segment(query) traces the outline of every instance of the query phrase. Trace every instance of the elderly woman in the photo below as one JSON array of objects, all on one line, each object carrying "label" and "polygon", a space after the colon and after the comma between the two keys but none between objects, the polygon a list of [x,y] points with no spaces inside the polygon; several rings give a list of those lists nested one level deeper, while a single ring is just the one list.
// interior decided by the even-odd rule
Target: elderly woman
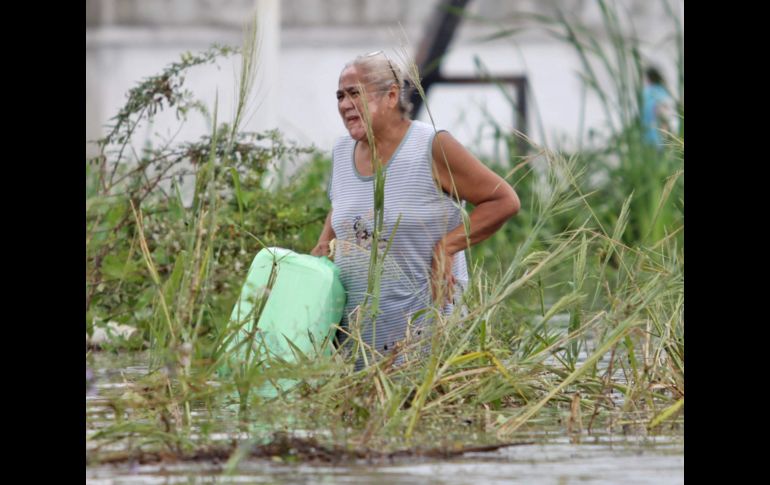
[{"label": "elderly woman", "polygon": [[[395,350],[406,337],[424,338],[431,312],[419,312],[435,303],[446,314],[452,311],[454,303],[467,284],[468,276],[464,249],[489,237],[519,210],[520,204],[515,191],[501,178],[484,165],[447,132],[411,118],[402,72],[383,52],[357,57],[342,69],[336,94],[338,110],[349,135],[339,139],[334,146],[332,173],[328,191],[332,207],[312,255],[328,255],[330,241],[336,239],[333,257],[348,297],[341,326],[360,339],[367,351],[366,362]],[[371,247],[377,243],[380,257],[388,250],[384,261],[376,317],[372,319],[371,310],[363,305],[366,300]],[[374,184],[376,168],[373,162],[373,153],[380,161],[385,179],[383,222],[378,241],[374,241]],[[460,200],[471,202],[475,207],[470,214],[468,232],[462,220]],[[357,366],[363,366],[360,357]]]}]

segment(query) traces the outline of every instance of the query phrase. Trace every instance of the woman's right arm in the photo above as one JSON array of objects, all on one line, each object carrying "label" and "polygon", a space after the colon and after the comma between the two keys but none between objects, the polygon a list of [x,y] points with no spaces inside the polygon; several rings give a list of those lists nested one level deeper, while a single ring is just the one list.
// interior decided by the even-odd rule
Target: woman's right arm
[{"label": "woman's right arm", "polygon": [[326,219],[317,244],[311,251],[311,255],[316,256],[329,256],[329,242],[334,239],[336,236],[331,225],[332,211],[331,208]]}]

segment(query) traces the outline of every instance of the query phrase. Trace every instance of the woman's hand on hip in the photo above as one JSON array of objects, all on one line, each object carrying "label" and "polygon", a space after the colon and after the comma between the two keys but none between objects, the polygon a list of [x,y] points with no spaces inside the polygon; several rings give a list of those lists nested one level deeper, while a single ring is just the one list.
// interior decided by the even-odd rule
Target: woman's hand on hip
[{"label": "woman's hand on hip", "polygon": [[433,254],[431,272],[431,287],[433,300],[435,303],[443,305],[447,303],[452,303],[454,292],[455,278],[452,269],[453,269],[454,255],[448,252],[443,244],[439,243],[434,249]]}]

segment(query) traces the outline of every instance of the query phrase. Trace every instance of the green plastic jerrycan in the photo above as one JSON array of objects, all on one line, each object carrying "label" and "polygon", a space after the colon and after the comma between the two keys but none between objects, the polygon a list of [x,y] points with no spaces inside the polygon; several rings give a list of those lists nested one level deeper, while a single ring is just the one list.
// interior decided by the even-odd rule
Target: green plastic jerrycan
[{"label": "green plastic jerrycan", "polygon": [[[231,328],[239,328],[238,333],[229,341],[228,350],[240,362],[247,358],[265,359],[265,351],[272,357],[296,363],[295,353],[287,339],[306,356],[312,357],[320,347],[325,354],[330,354],[332,349],[330,341],[334,334],[334,327],[341,319],[346,299],[345,291],[340,281],[338,268],[325,256],[319,257],[297,253],[287,249],[271,247],[262,249],[255,257],[251,265],[240,296],[233,309],[230,319]],[[220,375],[227,375],[232,371],[227,363],[219,368]],[[249,342],[239,345],[244,340],[249,339],[253,332],[252,351],[248,351]],[[281,387],[285,389],[292,384],[290,380],[283,380]],[[275,395],[275,392],[262,390],[262,395]],[[259,314],[256,333],[253,325]]]}]

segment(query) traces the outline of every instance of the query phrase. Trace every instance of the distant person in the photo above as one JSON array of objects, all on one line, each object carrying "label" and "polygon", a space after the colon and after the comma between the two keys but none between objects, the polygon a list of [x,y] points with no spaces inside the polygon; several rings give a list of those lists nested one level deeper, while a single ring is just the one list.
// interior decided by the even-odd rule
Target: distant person
[{"label": "distant person", "polygon": [[665,144],[666,135],[662,132],[678,134],[679,121],[675,101],[667,89],[663,77],[655,67],[649,67],[645,73],[645,85],[642,98],[642,112],[643,140],[649,145],[661,150]]}]

